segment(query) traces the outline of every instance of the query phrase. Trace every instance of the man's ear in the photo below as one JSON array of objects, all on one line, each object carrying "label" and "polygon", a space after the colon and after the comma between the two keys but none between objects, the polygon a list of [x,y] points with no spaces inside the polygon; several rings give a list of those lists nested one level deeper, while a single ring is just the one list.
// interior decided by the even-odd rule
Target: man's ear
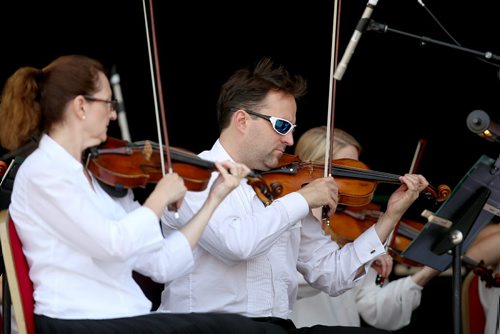
[{"label": "man's ear", "polygon": [[248,127],[249,116],[248,115],[244,110],[240,109],[233,113],[233,121],[237,130],[241,132],[246,132]]}]

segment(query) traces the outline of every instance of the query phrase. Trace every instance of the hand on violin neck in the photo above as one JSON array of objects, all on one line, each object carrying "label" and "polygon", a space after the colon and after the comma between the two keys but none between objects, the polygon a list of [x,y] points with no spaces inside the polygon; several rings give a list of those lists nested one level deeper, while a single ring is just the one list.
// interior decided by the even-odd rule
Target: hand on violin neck
[{"label": "hand on violin neck", "polygon": [[210,190],[209,199],[214,198],[218,204],[233,190],[240,185],[241,179],[247,176],[251,171],[246,165],[240,163],[236,163],[231,161],[225,161],[221,162],[215,162],[215,166],[219,172],[219,176],[217,178],[214,182]]},{"label": "hand on violin neck", "polygon": [[336,181],[331,177],[322,177],[314,180],[297,191],[299,193],[304,197],[308,204],[311,209],[312,209],[324,206],[328,206],[329,209],[328,214],[329,216],[333,215],[336,209],[338,202],[338,187]]},{"label": "hand on violin neck", "polygon": [[380,217],[375,226],[376,231],[382,243],[385,242],[390,233],[411,205],[418,197],[420,192],[424,190],[429,184],[425,178],[421,175],[413,174],[407,174],[400,177],[401,185],[390,197],[384,214]]},{"label": "hand on violin neck", "polygon": [[401,218],[408,209],[416,200],[421,192],[429,186],[428,182],[422,175],[414,174],[406,174],[400,177],[401,185],[395,192],[391,195],[387,204],[386,214],[397,217],[397,219]]}]

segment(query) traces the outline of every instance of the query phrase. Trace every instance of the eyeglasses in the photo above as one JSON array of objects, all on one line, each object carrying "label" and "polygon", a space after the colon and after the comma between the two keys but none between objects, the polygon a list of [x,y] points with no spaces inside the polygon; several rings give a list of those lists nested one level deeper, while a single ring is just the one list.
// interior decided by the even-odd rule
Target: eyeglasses
[{"label": "eyeglasses", "polygon": [[109,111],[115,111],[117,110],[118,102],[116,99],[110,100],[102,99],[91,96],[85,95],[83,97],[87,100],[91,101],[102,102],[110,104],[111,110]]},{"label": "eyeglasses", "polygon": [[279,134],[284,136],[295,129],[296,125],[293,124],[289,121],[285,119],[272,116],[270,116],[262,114],[245,109],[245,110],[248,114],[256,116],[267,120],[271,123],[274,130]]}]

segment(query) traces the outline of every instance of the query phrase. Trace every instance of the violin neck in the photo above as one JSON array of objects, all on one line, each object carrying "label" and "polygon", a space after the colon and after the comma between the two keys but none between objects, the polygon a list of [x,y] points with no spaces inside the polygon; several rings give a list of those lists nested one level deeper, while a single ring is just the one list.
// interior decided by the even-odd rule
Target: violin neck
[{"label": "violin neck", "polygon": [[[208,160],[204,160],[195,154],[190,152],[185,152],[181,149],[171,147],[170,150],[171,158],[173,163],[177,162],[184,163],[203,168],[210,170],[216,170],[215,166],[213,162]],[[136,147],[143,148],[149,146],[153,149],[160,150],[160,144],[148,141],[138,141],[140,142],[135,142],[128,145],[131,147]]]},{"label": "violin neck", "polygon": [[216,169],[214,163],[211,161],[202,159],[195,155],[193,155],[179,151],[172,150],[171,155],[173,162],[179,162],[184,163],[211,170],[215,170]]},{"label": "violin neck", "polygon": [[332,166],[332,176],[337,177],[353,178],[358,179],[366,180],[383,182],[388,183],[393,183],[400,184],[399,175],[376,171],[358,168],[348,167],[343,166],[339,165],[340,166]]}]

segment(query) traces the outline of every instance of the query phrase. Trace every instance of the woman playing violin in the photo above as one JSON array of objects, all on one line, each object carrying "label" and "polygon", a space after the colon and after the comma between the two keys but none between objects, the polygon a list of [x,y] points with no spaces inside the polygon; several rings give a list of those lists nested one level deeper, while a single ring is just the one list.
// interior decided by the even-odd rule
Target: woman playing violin
[{"label": "woman playing violin", "polygon": [[[278,323],[290,332],[332,333],[332,328],[318,326],[296,330],[293,322],[288,319],[295,300],[298,286],[297,269],[314,287],[333,295],[338,295],[351,288],[364,276],[372,260],[385,252],[383,244],[395,224],[407,207],[428,184],[424,177],[416,175],[401,176],[402,184],[392,202],[394,209],[377,225],[367,231],[355,242],[341,248],[322,233],[319,221],[311,214],[310,209],[328,206],[332,215],[338,203],[338,187],[332,176],[314,178],[302,187],[276,199],[266,206],[260,201],[254,189],[244,182],[226,197],[213,215],[196,251],[195,268],[193,272],[170,283],[163,292],[161,310],[177,312],[198,311],[234,312],[253,317],[260,321]],[[268,58],[263,58],[256,66],[238,70],[223,85],[219,95],[217,107],[220,136],[211,149],[200,154],[206,160],[228,159],[241,162],[253,169],[268,172],[277,167],[287,147],[294,145],[293,131],[296,125],[297,99],[305,93],[306,83],[302,76],[292,75],[282,66],[275,64]],[[167,212],[164,218],[165,232],[172,232],[181,227],[201,205],[207,196],[206,191],[186,194],[184,206],[179,210],[180,219],[176,220]],[[357,328],[335,328],[334,333],[374,333],[380,330]]]},{"label": "woman playing violin", "polygon": [[142,206],[134,200],[131,190],[124,198],[111,198],[82,164],[82,152],[106,140],[108,124],[117,117],[111,89],[103,67],[99,62],[84,56],[61,56],[44,68],[23,67],[13,74],[4,86],[0,116],[0,124],[9,124],[8,133],[0,131],[0,141],[4,144],[16,134],[21,144],[32,131],[43,131],[39,146],[24,162],[17,173],[9,211],[23,245],[24,254],[30,266],[30,277],[34,287],[36,333],[240,333],[281,333],[280,327],[257,323],[236,314],[171,314],[151,313],[151,304],[131,275],[133,269],[159,282],[166,282],[189,272],[194,264],[192,250],[216,207],[250,170],[244,165],[227,161],[216,164],[218,176],[201,208],[180,231],[163,238],[158,218],[170,203],[179,207],[186,191],[183,180],[175,173],[164,175]]},{"label": "woman playing violin", "polygon": [[[320,323],[326,325],[341,325],[360,326],[362,318],[365,322],[374,327],[389,330],[397,330],[409,324],[413,310],[419,306],[422,288],[439,272],[426,266],[414,275],[388,282],[387,278],[392,270],[392,259],[388,254],[383,254],[373,261],[371,266],[359,285],[337,297],[331,297],[327,294],[313,289],[301,278],[301,285],[299,285],[299,295],[292,316],[295,322],[303,326],[314,323]],[[308,130],[299,139],[296,146],[295,152],[302,160],[319,162],[324,160],[327,126],[320,126]],[[334,132],[333,151],[333,159],[341,159],[346,158],[358,160],[362,150],[360,143],[351,135],[345,131],[337,128]],[[331,218],[331,227],[323,226],[326,232],[330,234],[334,240],[346,240],[347,229],[360,230],[358,226],[350,226],[350,224],[364,224],[363,220],[355,221],[344,216],[343,211],[338,211]],[[382,289],[375,279],[380,276],[385,278]],[[317,217],[321,217],[321,212],[314,208],[313,212]],[[376,223],[378,219],[372,219],[372,224]]]}]

